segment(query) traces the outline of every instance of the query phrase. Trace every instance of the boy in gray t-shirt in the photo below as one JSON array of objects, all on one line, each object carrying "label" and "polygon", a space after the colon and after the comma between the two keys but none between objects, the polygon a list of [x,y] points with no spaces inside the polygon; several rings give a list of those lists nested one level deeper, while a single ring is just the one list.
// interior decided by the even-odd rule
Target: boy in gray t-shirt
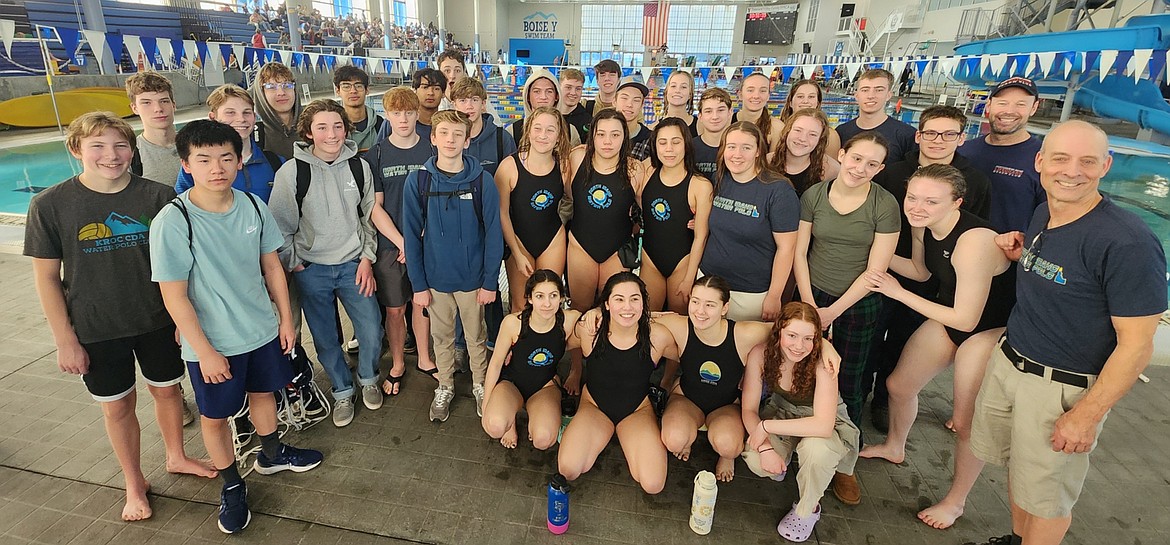
[{"label": "boy in gray t-shirt", "polygon": [[[210,120],[197,120],[187,124],[175,139],[184,170],[191,175],[195,185],[159,212],[150,230],[155,242],[151,250],[152,278],[160,284],[163,299],[181,334],[183,358],[186,362],[201,415],[204,443],[223,481],[219,519],[220,531],[231,534],[246,528],[251,516],[247,507],[246,487],[237,467],[228,419],[237,414],[247,398],[250,417],[263,446],[255,462],[256,471],[265,475],[287,470],[303,473],[322,463],[321,452],[299,449],[281,443],[277,431],[276,405],[274,395],[292,380],[293,370],[289,356],[296,343],[285,275],[276,253],[284,240],[269,209],[259,198],[231,188],[241,164],[242,138],[232,127]],[[274,315],[270,301],[275,302],[280,318]]]},{"label": "boy in gray t-shirt", "polygon": [[176,133],[174,123],[176,107],[174,102],[172,86],[167,78],[156,72],[144,71],[135,74],[126,80],[126,88],[133,112],[140,117],[143,124],[143,132],[136,139],[137,149],[132,166],[133,172],[147,179],[173,188],[180,168],[178,154],[175,148]]}]

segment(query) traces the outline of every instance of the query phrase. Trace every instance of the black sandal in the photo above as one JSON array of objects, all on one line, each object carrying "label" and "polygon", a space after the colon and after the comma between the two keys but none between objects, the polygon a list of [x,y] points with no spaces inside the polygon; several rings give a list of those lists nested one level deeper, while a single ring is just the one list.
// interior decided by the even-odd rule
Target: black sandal
[{"label": "black sandal", "polygon": [[439,383],[439,379],[437,377],[438,370],[437,367],[427,370],[420,368],[416,366],[415,370],[421,373],[429,376],[429,377]]},{"label": "black sandal", "polygon": [[[388,396],[397,396],[401,391],[401,383],[404,376],[393,376],[387,375],[382,385],[382,392]],[[387,391],[393,388],[393,392]]]}]

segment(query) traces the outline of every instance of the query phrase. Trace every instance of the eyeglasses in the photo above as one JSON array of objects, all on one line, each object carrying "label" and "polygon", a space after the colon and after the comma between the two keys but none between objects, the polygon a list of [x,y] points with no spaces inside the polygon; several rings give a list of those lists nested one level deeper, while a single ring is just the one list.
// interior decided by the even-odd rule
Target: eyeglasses
[{"label": "eyeglasses", "polygon": [[958,140],[962,133],[958,131],[948,131],[942,132],[930,130],[926,131],[922,131],[919,133],[922,139],[929,141],[935,141],[941,136],[944,141],[951,142]]},{"label": "eyeglasses", "polygon": [[944,141],[949,142],[956,141],[963,133],[956,131],[937,132],[939,131],[928,130],[930,131],[922,131],[919,133],[922,139],[929,141],[935,141],[941,136]]},{"label": "eyeglasses", "polygon": [[277,82],[275,83],[266,83],[262,85],[262,88],[266,90],[291,90],[295,88],[295,83],[291,82]]},{"label": "eyeglasses", "polygon": [[1032,240],[1030,244],[1021,257],[1021,263],[1025,272],[1029,272],[1032,268],[1036,259],[1039,257],[1042,245],[1042,236],[1046,230],[1040,230]]},{"label": "eyeglasses", "polygon": [[355,83],[345,82],[338,85],[339,90],[346,92],[353,90],[361,91],[367,87],[361,83]]}]

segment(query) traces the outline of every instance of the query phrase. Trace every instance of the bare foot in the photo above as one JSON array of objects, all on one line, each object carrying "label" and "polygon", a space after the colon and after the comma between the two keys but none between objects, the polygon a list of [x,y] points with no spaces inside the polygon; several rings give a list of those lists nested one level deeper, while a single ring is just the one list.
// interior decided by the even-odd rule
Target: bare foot
[{"label": "bare foot", "polygon": [[735,458],[724,458],[720,457],[717,462],[715,470],[716,477],[718,481],[729,482],[733,479],[734,475]]},{"label": "bare foot", "polygon": [[956,506],[940,502],[940,503],[930,507],[918,513],[918,518],[926,524],[936,529],[946,529],[953,525],[956,520],[964,514],[964,506],[960,505]]},{"label": "bare foot", "polygon": [[672,453],[681,461],[688,461],[690,452],[690,445],[678,452]]},{"label": "bare foot", "polygon": [[895,464],[901,464],[905,459],[905,452],[904,448],[897,448],[886,443],[864,447],[859,453],[859,457],[866,458],[881,458]]},{"label": "bare foot", "polygon": [[952,417],[952,419],[948,419],[945,424],[946,429],[951,430],[949,431],[955,432],[954,422]]},{"label": "bare foot", "polygon": [[573,396],[579,395],[581,392],[581,373],[578,371],[570,371],[570,372],[564,384],[564,388],[567,394]]},{"label": "bare foot", "polygon": [[122,519],[129,522],[145,520],[151,517],[152,512],[147,495],[150,489],[148,482],[141,491],[135,491],[127,490],[126,502],[122,514]]},{"label": "bare foot", "polygon": [[217,470],[206,460],[198,460],[186,457],[176,461],[168,460],[166,463],[166,469],[169,473],[178,474],[186,474],[209,478],[215,478],[218,474]]},{"label": "bare foot", "polygon": [[503,447],[511,449],[517,447],[518,436],[517,432],[514,426],[513,426],[501,437],[500,442]]}]

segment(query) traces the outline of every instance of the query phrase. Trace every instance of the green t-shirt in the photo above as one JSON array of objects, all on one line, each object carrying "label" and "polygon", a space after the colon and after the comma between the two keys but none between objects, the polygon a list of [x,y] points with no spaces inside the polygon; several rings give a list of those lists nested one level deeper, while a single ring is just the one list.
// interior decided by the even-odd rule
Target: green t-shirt
[{"label": "green t-shirt", "polygon": [[[188,211],[192,233],[190,247],[186,220],[177,206],[167,205],[159,212],[150,227],[152,279],[156,282],[188,281],[188,294],[205,335],[213,347],[225,357],[248,353],[272,341],[278,334],[278,321],[269,298],[260,267],[260,255],[278,250],[283,242],[283,236],[268,208],[259,198],[255,199],[260,215],[244,193],[233,189],[234,202],[226,213],[207,212],[190,202],[190,190],[179,196]],[[182,338],[182,358],[187,361],[199,361],[186,339]]]},{"label": "green t-shirt", "polygon": [[898,233],[901,227],[898,202],[890,193],[879,185],[871,183],[869,192],[864,203],[852,212],[843,215],[834,210],[827,194],[833,181],[816,183],[801,196],[801,221],[812,222],[812,236],[809,248],[808,263],[812,286],[833,296],[841,296],[866,269],[874,235],[880,233]]}]

